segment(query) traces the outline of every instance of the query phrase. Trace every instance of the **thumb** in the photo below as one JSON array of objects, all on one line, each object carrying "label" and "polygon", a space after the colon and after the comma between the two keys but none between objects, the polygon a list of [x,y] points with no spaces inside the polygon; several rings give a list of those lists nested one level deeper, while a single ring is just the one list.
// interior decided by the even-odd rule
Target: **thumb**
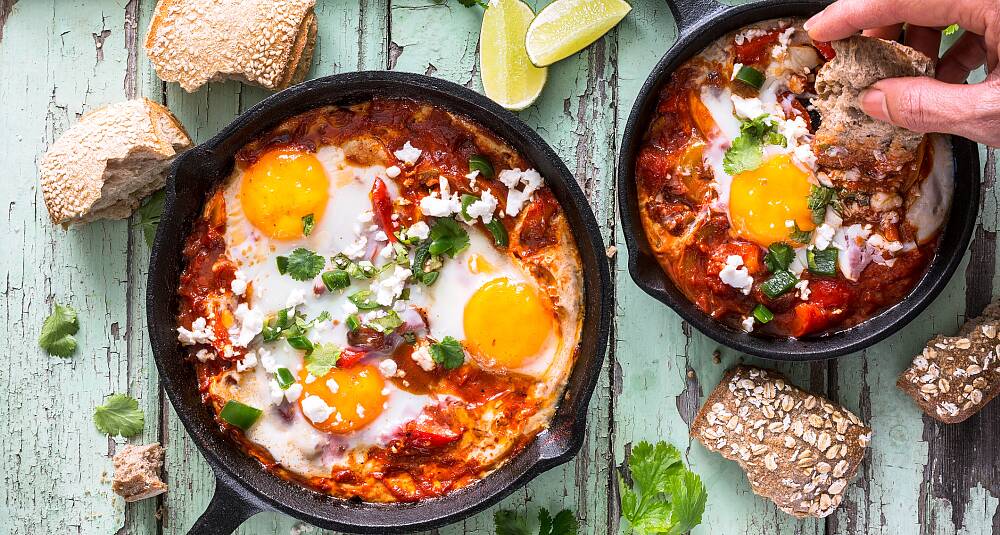
[{"label": "thumb", "polygon": [[867,114],[877,119],[921,133],[937,132],[954,134],[992,145],[1000,144],[1000,87],[990,82],[973,85],[962,85],[950,84],[929,78],[899,78],[879,81],[860,95],[860,105]]}]

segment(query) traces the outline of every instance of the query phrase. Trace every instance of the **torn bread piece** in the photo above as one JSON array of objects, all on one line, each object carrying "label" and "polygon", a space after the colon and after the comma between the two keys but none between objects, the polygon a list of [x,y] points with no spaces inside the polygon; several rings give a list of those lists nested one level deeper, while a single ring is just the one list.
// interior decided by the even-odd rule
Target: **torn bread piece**
[{"label": "torn bread piece", "polygon": [[871,430],[855,415],[843,407],[792,385],[778,372],[746,366],[737,366],[727,371],[719,385],[712,391],[697,415],[690,433],[708,449],[739,463],[746,473],[753,492],[772,500],[781,510],[796,517],[826,517],[840,505],[847,485],[857,472],[869,443]]},{"label": "torn bread piece", "polygon": [[997,334],[1000,327],[1000,299],[987,307],[981,316],[965,323],[956,336],[937,336],[928,342],[922,353],[914,358],[910,367],[901,374],[897,381],[897,386],[914,400],[927,415],[944,423],[960,423],[975,414],[1000,393],[1000,339]]},{"label": "torn bread piece", "polygon": [[39,163],[40,180],[43,196],[52,221],[57,224],[79,223],[102,219],[122,219],[132,214],[144,197],[163,187],[169,167],[176,156],[191,146],[191,140],[183,127],[164,106],[146,99],[137,99],[109,105],[87,113],[52,144]]},{"label": "torn bread piece", "polygon": [[863,36],[855,36],[847,39],[831,43],[836,56],[820,68],[816,76],[815,87],[818,95],[812,102],[822,119],[812,144],[818,163],[824,167],[844,170],[857,169],[870,176],[877,178],[900,170],[906,164],[916,159],[918,149],[925,135],[872,118],[860,108],[859,94],[882,79],[906,77],[933,77],[935,72],[934,61],[920,52],[895,42]]},{"label": "torn bread piece", "polygon": [[314,10],[315,0],[158,0],[146,39],[145,49],[160,78],[166,81],[177,82],[188,92],[193,92],[210,80],[235,79],[273,90],[279,90],[304,79],[309,70],[316,40],[317,26]]},{"label": "torn bread piece", "polygon": [[152,497],[167,492],[167,485],[162,482],[159,475],[163,462],[164,450],[158,442],[143,446],[127,445],[113,456],[114,472],[112,483],[112,490],[123,497],[127,503]]}]

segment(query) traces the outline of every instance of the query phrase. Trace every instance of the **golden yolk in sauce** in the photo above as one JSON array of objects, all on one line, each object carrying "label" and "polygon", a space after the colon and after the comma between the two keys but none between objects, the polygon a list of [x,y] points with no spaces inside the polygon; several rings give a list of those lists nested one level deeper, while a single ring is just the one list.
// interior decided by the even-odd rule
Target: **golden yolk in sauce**
[{"label": "golden yolk in sauce", "polygon": [[318,158],[312,153],[284,149],[266,152],[257,161],[244,171],[240,191],[240,202],[247,219],[264,234],[272,238],[282,240],[294,239],[303,236],[303,218],[312,213],[315,223],[321,219],[329,198],[329,180]]},{"label": "golden yolk in sauce", "polygon": [[369,365],[358,365],[345,369],[333,368],[325,376],[316,378],[312,383],[306,383],[305,379],[308,374],[304,368],[300,374],[300,381],[303,386],[303,392],[299,399],[299,405],[308,396],[319,396],[333,411],[324,422],[313,422],[307,418],[314,427],[322,431],[333,433],[348,433],[365,427],[371,423],[381,414],[388,399],[383,392],[385,381],[376,367]]},{"label": "golden yolk in sauce", "polygon": [[464,328],[467,344],[474,355],[486,359],[486,365],[494,365],[507,369],[517,369],[530,362],[543,347],[554,327],[553,311],[547,300],[542,298],[533,286],[521,283],[513,283],[506,278],[498,278],[486,283],[474,293],[467,303],[464,312]]},{"label": "golden yolk in sauce", "polygon": [[793,228],[787,226],[786,221],[794,221],[801,230],[808,231],[815,228],[807,202],[811,187],[808,174],[793,163],[788,155],[781,155],[772,158],[757,169],[734,175],[731,185],[729,207],[729,216],[732,227],[737,235],[765,247],[780,241],[789,241]]}]

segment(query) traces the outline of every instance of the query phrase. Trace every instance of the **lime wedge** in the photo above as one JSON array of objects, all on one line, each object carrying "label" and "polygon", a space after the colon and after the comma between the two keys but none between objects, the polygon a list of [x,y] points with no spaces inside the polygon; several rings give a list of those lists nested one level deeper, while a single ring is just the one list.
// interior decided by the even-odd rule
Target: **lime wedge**
[{"label": "lime wedge", "polygon": [[486,95],[505,108],[516,111],[527,108],[536,100],[543,90],[547,77],[547,69],[534,66],[525,52],[525,37],[527,29],[535,15],[531,8],[521,0],[492,0],[484,13],[481,33],[480,52],[481,77]]},{"label": "lime wedge", "polygon": [[556,0],[544,8],[535,18],[528,29],[526,39],[526,50],[533,64],[537,66],[547,66],[578,52],[598,39],[621,21],[633,8],[623,0]]}]

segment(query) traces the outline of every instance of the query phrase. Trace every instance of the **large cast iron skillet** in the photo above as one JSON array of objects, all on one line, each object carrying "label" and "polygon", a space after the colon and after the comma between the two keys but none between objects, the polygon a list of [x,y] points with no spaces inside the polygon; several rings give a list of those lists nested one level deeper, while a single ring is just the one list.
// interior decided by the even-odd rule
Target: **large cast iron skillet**
[{"label": "large cast iron skillet", "polygon": [[714,0],[668,0],[678,24],[679,40],[656,65],[637,97],[625,130],[618,166],[618,188],[620,212],[629,258],[629,273],[638,286],[651,296],[672,308],[685,320],[720,343],[746,353],[777,360],[811,360],[831,358],[867,348],[899,330],[917,316],[943,289],[959,265],[971,239],[978,211],[980,176],[978,149],[971,141],[953,137],[954,163],[956,183],[951,214],[943,233],[937,253],[924,277],[903,301],[855,327],[831,334],[797,339],[772,339],[752,336],[716,321],[693,305],[676,287],[664,272],[651,252],[639,214],[635,173],[635,162],[650,120],[653,116],[659,91],[677,68],[722,35],[758,21],[791,16],[809,16],[818,12],[830,2],[815,0],[761,0],[734,7],[723,6]]},{"label": "large cast iron skillet", "polygon": [[[333,76],[306,82],[272,96],[239,117],[214,138],[182,155],[175,163],[166,187],[166,208],[153,246],[147,295],[148,328],[161,382],[178,415],[216,475],[216,492],[206,511],[190,531],[199,534],[229,534],[249,517],[263,510],[277,510],[324,528],[363,533],[382,533],[434,528],[466,517],[495,503],[541,473],[569,460],[579,451],[584,437],[586,410],[600,370],[609,334],[611,311],[609,268],[597,222],[580,186],[553,150],[526,124],[485,97],[455,84],[418,75],[390,72],[365,72]],[[208,190],[231,173],[235,152],[254,138],[285,119],[318,106],[359,102],[376,96],[416,98],[472,118],[510,143],[541,172],[563,207],[575,235],[584,267],[585,315],[578,360],[551,425],[516,456],[487,478],[442,498],[411,504],[377,505],[333,499],[272,475],[220,433],[209,408],[201,404],[192,367],[185,362],[175,336],[176,291],[182,266],[182,245],[204,203]]]}]

